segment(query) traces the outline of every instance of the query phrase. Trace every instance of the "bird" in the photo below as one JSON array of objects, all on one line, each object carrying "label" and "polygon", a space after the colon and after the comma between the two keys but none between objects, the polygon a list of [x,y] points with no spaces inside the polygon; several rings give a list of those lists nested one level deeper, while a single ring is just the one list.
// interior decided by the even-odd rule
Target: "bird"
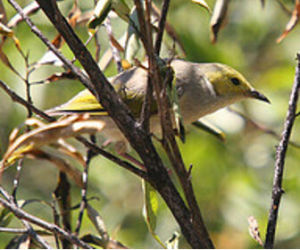
[{"label": "bird", "polygon": [[[270,103],[269,99],[252,86],[241,73],[227,65],[219,63],[197,63],[179,59],[172,59],[170,65],[174,71],[175,85],[180,111],[184,126],[192,123],[204,116],[241,100],[248,98],[256,99],[265,102]],[[47,113],[53,115],[67,115],[83,113],[90,113],[90,119],[102,121],[105,125],[101,133],[108,141],[114,143],[119,152],[125,152],[129,148],[127,140],[103,107],[89,90],[85,89],[63,104],[48,110]],[[135,117],[139,117],[146,92],[147,86],[148,72],[142,67],[134,67],[124,71],[109,79],[109,80],[121,97],[124,102],[129,108]],[[157,112],[157,108],[154,103],[151,107],[150,128],[150,132],[154,134],[159,134],[161,129],[160,122]]]}]

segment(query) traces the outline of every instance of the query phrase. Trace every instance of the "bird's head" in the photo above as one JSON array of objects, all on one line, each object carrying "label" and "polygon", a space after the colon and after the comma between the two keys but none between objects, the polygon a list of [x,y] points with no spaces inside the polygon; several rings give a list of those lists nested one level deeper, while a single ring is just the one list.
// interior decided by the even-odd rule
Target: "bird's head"
[{"label": "bird's head", "polygon": [[236,100],[246,98],[252,98],[260,100],[266,102],[270,103],[267,97],[262,94],[255,89],[250,84],[245,78],[244,76],[234,69],[226,65],[217,63],[210,63],[212,64],[207,64],[206,69],[204,73],[207,78],[212,85],[215,91],[217,96],[222,97],[235,99]]}]

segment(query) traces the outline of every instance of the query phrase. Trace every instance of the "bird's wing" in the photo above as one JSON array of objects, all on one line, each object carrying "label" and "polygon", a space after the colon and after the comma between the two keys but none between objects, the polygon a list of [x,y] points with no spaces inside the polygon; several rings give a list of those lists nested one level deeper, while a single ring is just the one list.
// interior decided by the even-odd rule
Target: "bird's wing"
[{"label": "bird's wing", "polygon": [[85,89],[72,98],[72,99],[65,103],[59,106],[47,111],[48,114],[56,115],[57,114],[62,114],[83,113],[89,113],[93,115],[107,115],[107,113],[103,107],[102,106],[98,101],[95,96],[91,94],[91,92],[87,89]]}]

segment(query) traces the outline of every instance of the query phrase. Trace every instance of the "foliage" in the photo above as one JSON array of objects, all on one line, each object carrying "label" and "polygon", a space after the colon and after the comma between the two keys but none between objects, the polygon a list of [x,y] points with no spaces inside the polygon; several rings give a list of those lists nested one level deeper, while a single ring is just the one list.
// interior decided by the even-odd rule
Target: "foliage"
[{"label": "foliage", "polygon": [[[176,53],[190,61],[201,62],[221,62],[232,66],[245,74],[250,81],[271,99],[272,105],[266,105],[256,102],[245,102],[234,105],[231,110],[221,110],[204,118],[226,133],[225,143],[210,134],[194,127],[186,128],[186,143],[178,141],[185,165],[192,166],[191,180],[208,230],[217,248],[244,248],[259,247],[248,232],[248,217],[254,216],[258,222],[260,234],[263,241],[267,225],[267,217],[271,196],[275,148],[278,144],[294,76],[295,55],[298,49],[298,19],[299,1],[229,1],[227,12],[220,20],[220,30],[213,29],[216,33],[212,38],[210,25],[215,21],[208,10],[213,9],[215,1],[198,1],[199,7],[192,1],[173,0],[170,5],[161,57],[169,57]],[[73,215],[60,223],[65,230],[78,228],[78,213],[82,198],[80,192],[82,187],[81,174],[88,169],[87,213],[84,212],[79,234],[87,242],[108,247],[109,243],[113,247],[154,248],[161,247],[150,233],[155,234],[164,244],[180,229],[162,198],[155,195],[155,219],[155,232],[151,232],[144,221],[142,212],[145,204],[141,180],[127,171],[101,156],[94,157],[88,167],[85,160],[86,148],[72,139],[56,146],[61,152],[48,146],[35,151],[21,162],[22,168],[20,173],[13,166],[2,173],[1,186],[10,192],[14,190],[13,179],[20,174],[17,195],[18,200],[39,200],[20,206],[31,214],[55,223],[55,212],[64,211],[62,201],[69,201],[65,212]],[[83,88],[71,72],[63,69],[59,60],[32,33],[24,21],[7,22],[2,17],[2,30],[3,40],[0,57],[2,61],[1,80],[6,83],[18,94],[26,99],[29,88],[34,106],[44,110],[63,103]],[[106,1],[111,11],[104,11],[99,21],[98,16],[86,16],[93,7],[93,1],[79,1],[77,8],[73,1],[59,1],[59,6],[65,16],[69,15],[69,22],[90,51],[107,76],[115,75],[122,65],[140,63],[133,58],[143,59],[142,44],[133,28],[129,28],[123,11],[133,8],[133,2],[120,0],[121,6],[116,6],[119,1]],[[299,186],[298,178],[299,146],[298,124],[296,119],[295,126],[286,160],[283,188],[285,192],[280,212],[276,237],[276,248],[291,248],[299,246]],[[30,114],[27,109],[11,100],[4,91],[0,91],[1,118],[0,122],[1,152],[3,157],[9,143],[9,135],[13,129],[20,126]],[[30,18],[65,56],[72,61],[73,55],[61,37],[33,2]],[[5,248],[11,239],[16,238],[13,247],[41,245],[17,234],[1,232],[0,237],[0,247]],[[4,208],[1,213],[1,226],[19,228],[23,225]],[[8,21],[17,13],[5,1],[4,8]],[[160,144],[155,143],[166,166],[171,166]],[[55,189],[68,194],[65,200],[61,200],[53,195]],[[179,247],[190,247],[181,235]],[[51,245],[55,245],[55,238],[45,237]],[[136,12],[129,12],[130,17],[137,22]],[[174,173],[170,170],[173,181],[180,187]],[[29,1],[17,1],[24,7]],[[130,39],[125,47],[126,33]],[[69,242],[61,241],[63,246],[68,246]],[[103,20],[105,25],[98,26]],[[115,150],[109,147],[111,154]],[[154,3],[161,7],[161,2]],[[260,2],[265,2],[264,8]]]}]

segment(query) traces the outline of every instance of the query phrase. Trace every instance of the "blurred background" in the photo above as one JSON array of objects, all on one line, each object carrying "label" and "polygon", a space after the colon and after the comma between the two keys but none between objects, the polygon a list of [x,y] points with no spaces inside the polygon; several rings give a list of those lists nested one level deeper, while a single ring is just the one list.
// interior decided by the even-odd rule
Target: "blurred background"
[{"label": "blurred background", "polygon": [[[248,216],[254,216],[258,221],[262,239],[264,240],[270,203],[276,145],[280,140],[266,131],[275,131],[279,136],[282,130],[295,71],[296,54],[299,50],[299,26],[295,28],[281,43],[277,44],[276,40],[284,30],[291,16],[278,3],[282,2],[292,12],[295,1],[266,1],[264,9],[259,0],[231,1],[225,27],[219,32],[217,44],[212,44],[210,40],[210,15],[207,10],[189,1],[181,0],[172,0],[167,21],[173,26],[186,52],[186,60],[198,62],[219,62],[227,64],[242,72],[251,83],[271,100],[271,105],[257,101],[247,100],[232,106],[264,129],[254,126],[238,115],[225,109],[204,118],[226,133],[226,141],[222,142],[211,135],[196,128],[189,128],[185,145],[178,141],[186,166],[193,165],[192,180],[196,195],[208,229],[217,248],[256,248],[260,246],[248,234]],[[105,159],[99,156],[94,158],[90,167],[88,197],[96,196],[100,199],[91,201],[91,205],[99,211],[111,236],[131,248],[160,248],[149,232],[142,216],[143,198],[141,180],[135,176]],[[275,248],[297,248],[300,244],[300,195],[300,187],[299,148],[290,145],[287,155],[283,186],[285,191],[280,209],[278,227]],[[20,184],[17,197],[22,200],[33,199],[41,199],[49,202],[53,200],[52,194],[57,184],[58,172],[54,165],[46,161],[26,159],[21,174]],[[78,81],[63,80],[48,84],[32,85],[33,103],[41,109],[46,109],[63,103],[84,88]],[[14,102],[0,89],[0,143],[1,155],[6,151],[9,134],[13,128],[21,126],[27,114],[23,106]],[[22,51],[29,52],[29,63],[38,61],[48,49],[30,31],[29,27],[22,22],[13,30],[21,43]],[[163,242],[169,239],[179,228],[165,204],[160,199],[156,232]],[[25,97],[25,87],[23,82],[1,62],[0,73],[1,79],[19,94]],[[16,49],[12,41],[7,41],[2,49],[8,57],[13,65],[21,74],[25,73],[24,61]],[[34,22],[51,41],[58,34],[40,10],[31,17]],[[27,205],[25,210],[52,222],[52,210],[41,202]],[[32,82],[42,80],[61,69],[54,66],[43,66],[34,72],[30,78]],[[116,38],[121,37],[126,29],[127,24],[119,18],[111,18],[112,28]],[[2,186],[11,191],[16,168],[11,166],[2,176]],[[105,28],[100,28],[99,37],[102,54],[108,47],[108,38]],[[72,206],[80,202],[80,189],[72,182]],[[95,232],[90,222],[84,214],[82,233]],[[76,28],[77,33],[84,42],[88,39],[87,28],[83,25]],[[4,248],[13,235],[0,232],[0,247]],[[58,3],[65,14],[72,8],[73,1],[66,0]],[[93,1],[79,1],[81,11],[90,10],[93,6]],[[296,121],[292,136],[293,141],[300,142],[299,130],[300,124]],[[107,76],[116,75],[116,68],[113,63],[105,72]],[[16,13],[6,2],[4,3],[9,19]],[[65,44],[61,51],[71,60],[73,56]],[[165,155],[157,143],[158,149],[167,166],[170,166]],[[91,42],[87,48],[95,54],[95,43]],[[189,247],[181,236],[180,247],[184,248]],[[73,227],[77,221],[77,210],[73,214]],[[82,170],[81,166],[71,159],[67,160]],[[208,5],[213,8],[215,1],[207,0]],[[17,1],[24,7],[30,1]],[[12,222],[11,226],[18,226],[17,222]],[[155,2],[159,7],[161,2]]]}]

